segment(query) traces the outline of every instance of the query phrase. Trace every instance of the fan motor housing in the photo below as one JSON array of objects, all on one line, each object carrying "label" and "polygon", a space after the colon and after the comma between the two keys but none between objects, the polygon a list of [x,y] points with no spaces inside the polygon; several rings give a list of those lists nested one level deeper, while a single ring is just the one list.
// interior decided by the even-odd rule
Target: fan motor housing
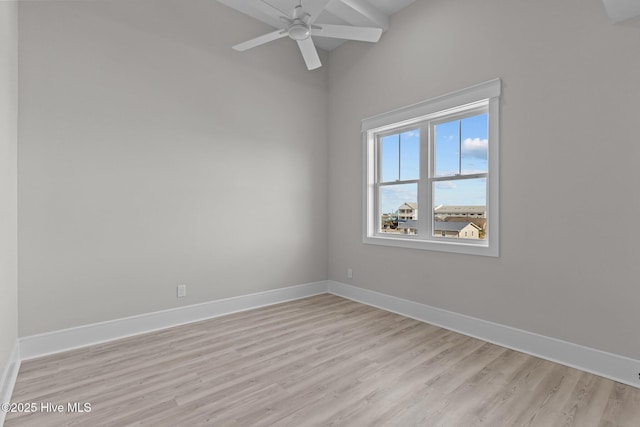
[{"label": "fan motor housing", "polygon": [[310,28],[302,23],[295,23],[288,28],[288,34],[291,39],[296,40],[303,40],[307,39],[310,35]]}]

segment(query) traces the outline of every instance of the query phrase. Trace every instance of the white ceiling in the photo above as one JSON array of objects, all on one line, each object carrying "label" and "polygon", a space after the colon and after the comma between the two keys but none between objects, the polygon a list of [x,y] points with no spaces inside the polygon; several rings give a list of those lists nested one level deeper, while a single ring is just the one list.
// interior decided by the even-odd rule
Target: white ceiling
[{"label": "white ceiling", "polygon": [[[389,17],[416,0],[330,0],[325,8],[318,17],[315,23],[320,24],[328,24],[349,25],[381,28],[385,31],[389,25]],[[219,2],[261,21],[277,29],[283,27],[283,23],[261,11],[259,7],[261,2],[267,3],[289,16],[300,0],[218,0]],[[344,43],[344,40],[319,37],[314,37],[314,41],[317,47],[329,51]],[[318,0],[301,0],[304,8],[306,3],[312,3]],[[260,34],[247,34],[247,40]],[[238,39],[238,43],[244,41]]]}]

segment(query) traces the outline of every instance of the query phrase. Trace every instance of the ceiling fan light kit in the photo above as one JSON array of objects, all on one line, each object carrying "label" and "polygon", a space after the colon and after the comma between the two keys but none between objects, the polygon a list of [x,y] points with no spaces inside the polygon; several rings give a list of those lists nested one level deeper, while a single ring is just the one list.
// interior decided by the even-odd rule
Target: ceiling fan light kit
[{"label": "ceiling fan light kit", "polygon": [[273,7],[263,0],[252,0],[260,3],[260,10],[264,11],[284,24],[284,28],[263,35],[236,45],[232,48],[238,51],[244,51],[287,36],[296,41],[308,69],[312,70],[321,67],[321,63],[314,43],[311,36],[335,38],[371,42],[376,42],[380,39],[382,32],[380,28],[322,24],[312,25],[327,4],[329,0],[314,0],[313,6],[317,9],[306,12],[300,2],[293,10],[290,17],[285,16],[281,11]]},{"label": "ceiling fan light kit", "polygon": [[288,29],[288,34],[291,39],[296,40],[302,40],[307,39],[310,35],[310,28],[303,24],[292,24]]}]

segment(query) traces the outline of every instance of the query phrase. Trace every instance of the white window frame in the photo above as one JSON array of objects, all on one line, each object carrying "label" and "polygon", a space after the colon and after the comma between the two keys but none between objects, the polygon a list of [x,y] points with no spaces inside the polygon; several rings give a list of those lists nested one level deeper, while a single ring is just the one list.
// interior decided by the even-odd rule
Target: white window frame
[{"label": "white window frame", "polygon": [[[364,145],[364,169],[365,173],[363,197],[363,243],[408,248],[497,257],[499,256],[499,100],[501,92],[501,82],[499,78],[409,106],[361,120]],[[487,231],[486,238],[482,240],[448,239],[433,235],[433,215],[431,182],[442,179],[432,177],[433,163],[433,143],[427,151],[421,144],[420,151],[420,182],[429,183],[426,190],[419,186],[418,209],[419,226],[418,235],[392,234],[381,233],[378,204],[379,170],[377,148],[379,135],[421,123],[421,133],[433,131],[424,122],[433,122],[441,118],[485,108],[488,113],[488,171],[486,175],[487,183]],[[425,170],[424,165],[428,165],[429,170]],[[462,178],[470,178],[467,174]]]}]

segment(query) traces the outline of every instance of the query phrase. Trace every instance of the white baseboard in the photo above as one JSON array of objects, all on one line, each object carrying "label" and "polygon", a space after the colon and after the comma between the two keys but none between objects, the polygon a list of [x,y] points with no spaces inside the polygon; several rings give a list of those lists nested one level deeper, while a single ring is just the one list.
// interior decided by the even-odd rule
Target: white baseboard
[{"label": "white baseboard", "polygon": [[327,293],[327,281],[321,281],[219,300],[140,315],[40,334],[20,338],[20,352],[22,360],[26,360],[52,354],[140,334],[229,314],[321,294]]},{"label": "white baseboard", "polygon": [[451,330],[505,347],[588,372],[635,387],[640,387],[640,360],[630,358],[526,331],[441,309],[334,281],[328,281],[329,293],[399,314]]},{"label": "white baseboard", "polygon": [[329,292],[336,295],[432,324],[505,347],[585,371],[635,387],[639,387],[640,360],[633,359],[480,319],[334,281],[322,281],[209,302],[62,330],[20,338],[19,342],[20,348],[14,352],[16,363],[7,368],[6,379],[1,385],[0,391],[12,390],[19,365],[20,356],[25,360],[189,323]]},{"label": "white baseboard", "polygon": [[[20,366],[21,359],[20,354],[19,342],[16,340],[11,356],[7,364],[2,371],[2,376],[0,376],[0,403],[8,403],[10,402]],[[4,422],[6,414],[4,411],[0,410],[0,426],[2,426]]]}]

